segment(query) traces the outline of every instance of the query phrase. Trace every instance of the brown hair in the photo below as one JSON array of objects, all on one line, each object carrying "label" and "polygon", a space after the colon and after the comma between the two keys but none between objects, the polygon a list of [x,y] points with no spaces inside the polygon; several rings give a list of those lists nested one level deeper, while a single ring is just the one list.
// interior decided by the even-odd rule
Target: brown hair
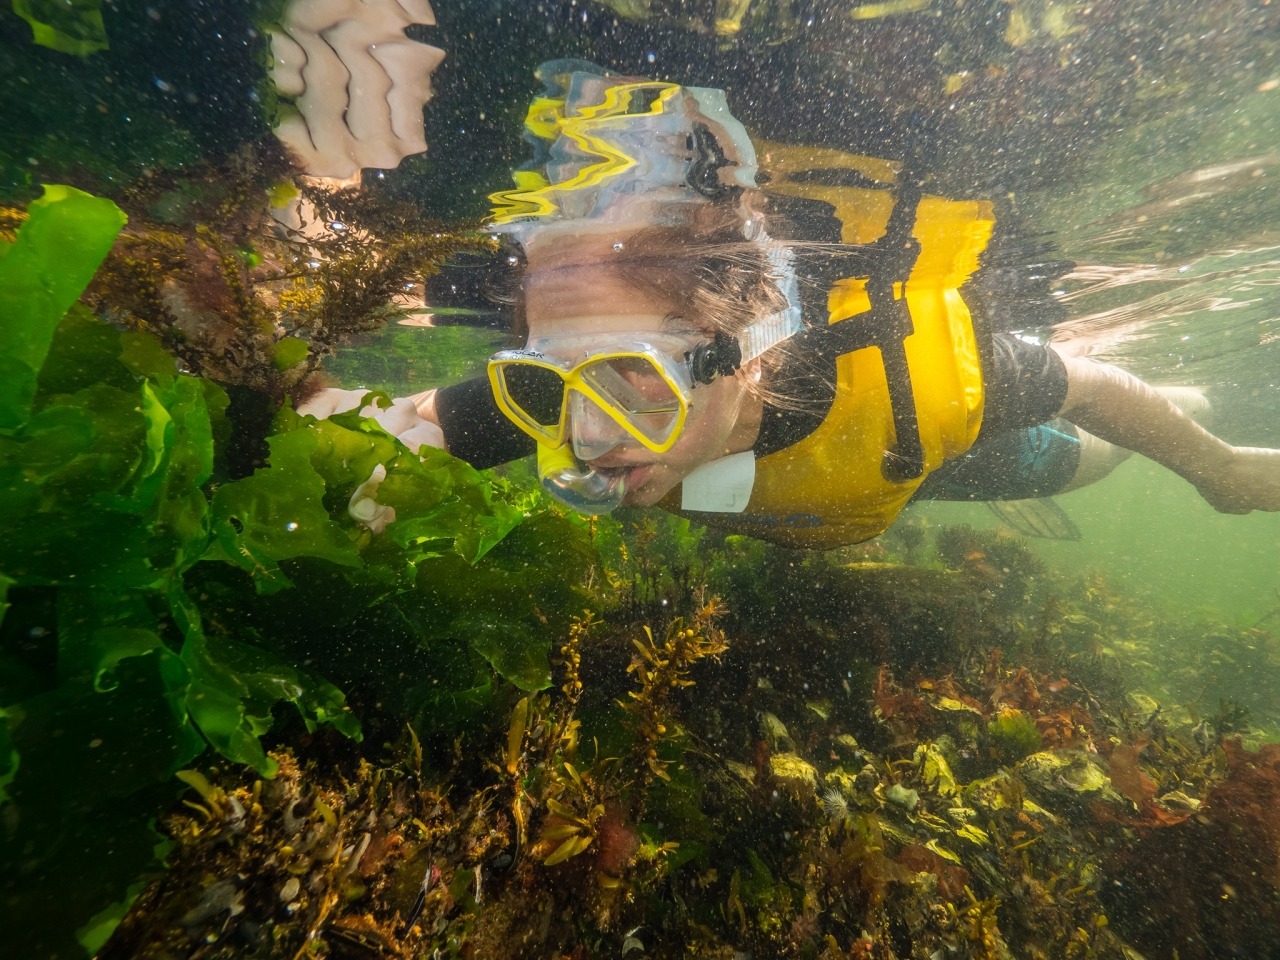
[{"label": "brown hair", "polygon": [[[769,258],[770,243],[746,238],[744,226],[761,236],[784,230],[787,225],[753,209],[744,197],[733,203],[694,203],[682,210],[676,222],[642,228],[612,244],[589,262],[615,271],[630,285],[682,306],[681,319],[697,330],[738,336],[752,324],[784,309],[789,302],[781,288],[776,264]],[[751,392],[766,403],[788,409],[799,405],[798,392],[787,388],[788,383],[813,374],[812,365],[785,340],[762,355],[763,371],[759,382],[748,385]],[[536,267],[521,261],[517,281],[510,290],[515,335],[526,333],[525,298],[529,276],[539,269],[555,269],[573,265],[552,257],[552,265],[539,255]]]}]

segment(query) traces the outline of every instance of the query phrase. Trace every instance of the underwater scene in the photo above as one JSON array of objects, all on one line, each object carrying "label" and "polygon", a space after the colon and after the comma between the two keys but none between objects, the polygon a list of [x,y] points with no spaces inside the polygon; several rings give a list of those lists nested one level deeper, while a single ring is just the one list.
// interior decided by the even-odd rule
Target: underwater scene
[{"label": "underwater scene", "polygon": [[460,958],[802,960],[1280,960],[1280,3],[1264,0],[11,0],[0,11],[0,957],[16,960]]}]

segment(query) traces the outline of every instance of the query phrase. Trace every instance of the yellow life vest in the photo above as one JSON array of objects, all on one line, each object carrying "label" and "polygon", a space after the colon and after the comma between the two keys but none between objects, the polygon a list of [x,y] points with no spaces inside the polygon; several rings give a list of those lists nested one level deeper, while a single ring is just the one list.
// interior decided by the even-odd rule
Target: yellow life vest
[{"label": "yellow life vest", "polygon": [[[909,480],[886,479],[881,462],[896,440],[888,378],[879,348],[871,346],[837,357],[835,398],[824,420],[809,436],[755,461],[755,479],[745,512],[691,514],[703,522],[793,546],[826,548],[866,541],[887,529],[927,475],[945,461],[965,453],[977,437],[983,411],[983,379],[972,317],[958,290],[978,267],[978,258],[988,242],[994,222],[991,205],[984,201],[955,201],[925,195],[918,202],[913,233],[920,252],[905,284],[894,284],[894,299],[904,298],[915,330],[903,340],[923,455],[923,473]],[[761,169],[768,172],[767,192],[823,200],[835,207],[845,243],[866,245],[883,235],[896,199],[893,190],[831,184],[841,177],[795,176],[799,171],[852,170],[879,184],[892,185],[897,172],[891,164],[838,151],[767,145],[759,146]],[[871,309],[866,277],[836,281],[828,293],[828,322],[832,324]]]}]

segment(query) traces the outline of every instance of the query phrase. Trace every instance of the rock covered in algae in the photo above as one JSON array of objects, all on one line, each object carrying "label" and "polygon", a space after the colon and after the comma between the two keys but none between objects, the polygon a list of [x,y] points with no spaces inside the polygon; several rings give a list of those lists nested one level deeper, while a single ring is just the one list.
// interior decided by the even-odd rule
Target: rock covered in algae
[{"label": "rock covered in algae", "polygon": [[817,790],[818,774],[814,766],[797,754],[791,753],[772,754],[769,761],[771,774],[776,779],[798,788],[802,788],[811,792]]},{"label": "rock covered in algae", "polygon": [[917,791],[906,787],[900,784],[893,784],[885,790],[885,798],[888,802],[905,810],[909,813],[913,812],[919,806],[920,796]]},{"label": "rock covered in algae", "polygon": [[1014,763],[1039,751],[1043,745],[1041,736],[1033,718],[1022,710],[1007,708],[999,711],[987,725],[986,736],[997,759],[1005,763]]},{"label": "rock covered in algae", "polygon": [[923,782],[941,797],[953,797],[958,791],[957,782],[948,761],[937,743],[917,745],[912,761],[920,775]]},{"label": "rock covered in algae", "polygon": [[1017,766],[1018,775],[1048,803],[1051,799],[1100,800],[1110,803],[1124,804],[1125,800],[1113,789],[1110,778],[1093,756],[1081,751],[1042,751],[1025,758]]},{"label": "rock covered in algae", "polygon": [[1008,770],[1000,770],[992,776],[970,782],[964,787],[963,796],[966,807],[976,808],[986,811],[1021,811],[1056,819],[1046,810],[1027,797],[1022,780],[1014,773]]},{"label": "rock covered in algae", "polygon": [[861,754],[861,749],[855,737],[847,733],[841,733],[831,738],[831,742],[834,753],[842,759],[848,761],[856,760]]}]

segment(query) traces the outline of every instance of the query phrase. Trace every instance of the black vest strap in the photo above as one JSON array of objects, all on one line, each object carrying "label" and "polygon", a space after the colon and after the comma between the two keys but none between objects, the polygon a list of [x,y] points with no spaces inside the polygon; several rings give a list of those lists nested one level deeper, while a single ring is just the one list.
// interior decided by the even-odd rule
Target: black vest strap
[{"label": "black vest strap", "polygon": [[[924,471],[924,454],[904,340],[914,332],[914,325],[905,298],[905,284],[920,254],[920,244],[912,235],[922,191],[922,181],[913,175],[911,165],[905,165],[895,190],[896,200],[883,235],[872,244],[859,250],[859,260],[870,263],[866,288],[871,307],[867,311],[808,328],[797,336],[803,343],[800,349],[833,358],[872,346],[878,347],[884,364],[895,431],[895,441],[882,460],[881,471],[887,481],[902,482],[920,477]],[[895,297],[895,286],[903,284],[903,297]]]}]

